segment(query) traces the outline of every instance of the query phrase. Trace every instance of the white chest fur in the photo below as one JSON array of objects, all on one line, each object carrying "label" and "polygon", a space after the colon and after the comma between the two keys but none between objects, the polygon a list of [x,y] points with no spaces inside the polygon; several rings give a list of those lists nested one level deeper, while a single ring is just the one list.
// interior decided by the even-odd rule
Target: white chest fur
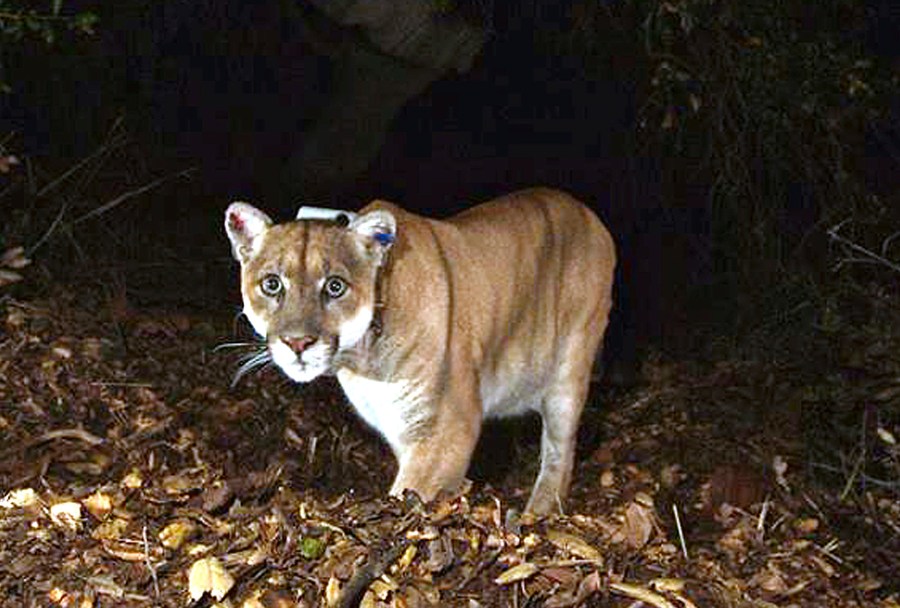
[{"label": "white chest fur", "polygon": [[422,422],[427,414],[422,397],[422,391],[413,383],[402,380],[391,382],[372,379],[345,369],[337,370],[337,378],[348,399],[362,418],[382,435],[398,457],[404,450],[406,432],[413,427]]}]

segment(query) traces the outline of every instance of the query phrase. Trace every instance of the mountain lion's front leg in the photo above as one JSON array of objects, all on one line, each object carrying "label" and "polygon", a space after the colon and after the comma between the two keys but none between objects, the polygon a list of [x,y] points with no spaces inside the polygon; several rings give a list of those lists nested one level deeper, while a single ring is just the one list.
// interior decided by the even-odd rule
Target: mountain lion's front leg
[{"label": "mountain lion's front leg", "polygon": [[415,439],[397,453],[399,468],[397,475],[390,491],[391,495],[400,496],[405,489],[413,490],[425,501],[431,501],[440,490],[456,491],[462,485],[478,440],[482,421],[482,410],[474,382],[462,382],[459,377],[450,382],[455,385],[435,401],[433,422],[425,435]]}]

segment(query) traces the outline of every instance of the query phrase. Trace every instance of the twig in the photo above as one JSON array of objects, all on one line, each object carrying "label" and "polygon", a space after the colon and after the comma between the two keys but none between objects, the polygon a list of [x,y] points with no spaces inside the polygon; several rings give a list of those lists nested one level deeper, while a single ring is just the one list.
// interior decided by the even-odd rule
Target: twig
[{"label": "twig", "polygon": [[839,547],[840,543],[835,539],[831,539],[824,547],[817,544],[813,544],[813,547],[837,563],[843,565],[844,561],[833,552]]},{"label": "twig", "polygon": [[24,445],[18,445],[10,447],[0,451],[0,462],[8,455],[17,451],[24,451],[46,442],[58,439],[76,439],[94,446],[104,444],[105,440],[82,429],[74,428],[70,429],[60,429],[47,432],[26,442]]},{"label": "twig", "polygon": [[29,247],[25,257],[32,257],[34,253],[44,242],[48,240],[51,235],[57,228],[68,209],[69,204],[67,200],[60,207],[60,209],[48,228],[35,244]]},{"label": "twig", "polygon": [[26,13],[23,11],[14,12],[10,11],[0,11],[0,20],[7,21],[19,22],[27,20],[49,22],[68,22],[73,18],[63,15],[48,15],[44,14]]},{"label": "twig", "polygon": [[689,560],[689,556],[683,531],[681,523],[680,518],[679,512],[677,504],[673,503],[672,508],[675,520],[681,546],[684,557],[687,560]]},{"label": "twig", "polygon": [[102,205],[76,218],[72,223],[74,225],[102,214],[137,196],[155,188],[170,179],[178,177],[188,177],[194,172],[193,168],[158,178],[145,185],[130,191],[126,192]]},{"label": "twig", "polygon": [[148,536],[147,535],[147,527],[146,524],[142,527],[142,533],[143,543],[145,562],[153,580],[155,596],[159,598],[160,594],[159,583],[157,573],[155,568],[152,564],[150,560]]},{"label": "twig", "polygon": [[882,241],[881,252],[881,256],[887,257],[889,247],[893,242],[896,238],[900,237],[900,231],[897,231],[887,237]]},{"label": "twig", "polygon": [[[116,137],[111,136],[108,142],[102,145],[92,153],[73,165],[67,170],[36,192],[36,196],[39,197],[46,195],[68,179],[71,176],[79,171],[84,166],[88,164],[95,159],[120,146],[127,142],[127,138],[123,136]],[[109,131],[113,134],[122,120],[120,116]]]},{"label": "twig", "polygon": [[98,445],[103,444],[105,440],[82,429],[74,428],[70,429],[60,429],[46,432],[32,440],[28,445],[31,446],[53,440],[60,439],[77,439],[91,445]]},{"label": "twig", "polygon": [[839,502],[843,502],[845,500],[854,484],[865,462],[865,453],[863,450],[860,454],[855,463],[850,475],[847,479],[845,486],[839,497]]},{"label": "twig", "polygon": [[[894,482],[872,477],[866,474],[857,475],[860,481],[880,487],[892,490],[896,490],[900,489],[900,482]],[[838,467],[823,463],[811,462],[809,466],[827,471],[846,475],[846,471]]]},{"label": "twig", "polygon": [[757,523],[757,530],[760,534],[761,538],[765,531],[765,522],[768,512],[770,504],[770,499],[768,495],[767,495],[762,506]]},{"label": "twig", "polygon": [[[848,220],[846,220],[834,226],[827,231],[829,237],[853,251],[860,254],[869,259],[900,273],[900,265],[893,262],[882,255],[877,254],[854,242],[838,234],[838,232],[841,228]],[[893,235],[887,239],[892,240],[897,235]],[[852,259],[848,261],[862,261]],[[883,246],[883,250],[887,247]]]},{"label": "twig", "polygon": [[410,543],[408,540],[404,540],[382,553],[376,558],[377,553],[373,551],[369,559],[363,567],[356,571],[341,593],[336,605],[340,608],[353,608],[358,606],[363,595],[373,581],[382,576],[389,566],[400,557]]},{"label": "twig", "polygon": [[91,386],[124,388],[153,388],[155,385],[151,383],[139,382],[117,382],[95,381],[90,383]]}]

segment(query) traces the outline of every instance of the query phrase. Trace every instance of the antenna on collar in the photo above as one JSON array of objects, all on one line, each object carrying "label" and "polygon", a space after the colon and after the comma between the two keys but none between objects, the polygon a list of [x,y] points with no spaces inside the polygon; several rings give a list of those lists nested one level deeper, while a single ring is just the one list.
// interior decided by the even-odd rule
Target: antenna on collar
[{"label": "antenna on collar", "polygon": [[295,217],[296,220],[317,220],[334,221],[343,226],[347,226],[358,217],[358,214],[348,211],[311,206],[301,206],[298,211]]}]

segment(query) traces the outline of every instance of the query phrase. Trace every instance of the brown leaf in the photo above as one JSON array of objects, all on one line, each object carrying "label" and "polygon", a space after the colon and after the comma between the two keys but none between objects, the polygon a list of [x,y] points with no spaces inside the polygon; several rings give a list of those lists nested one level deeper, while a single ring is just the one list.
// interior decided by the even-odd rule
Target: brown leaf
[{"label": "brown leaf", "polygon": [[336,606],[341,596],[341,587],[340,582],[336,577],[332,576],[328,581],[325,591],[325,595],[326,605],[330,607],[332,606]]},{"label": "brown leaf", "polygon": [[199,600],[207,591],[215,600],[222,600],[236,582],[218,558],[212,556],[197,560],[192,565],[188,574],[189,593],[193,601]]},{"label": "brown leaf", "polygon": [[101,492],[95,492],[82,500],[82,504],[94,518],[101,520],[105,518],[112,509],[112,499],[108,494]]},{"label": "brown leaf", "polygon": [[24,255],[24,247],[18,246],[6,250],[0,257],[0,266],[15,269],[21,269],[30,264],[31,260]]},{"label": "brown leaf", "polygon": [[508,569],[495,578],[494,582],[499,585],[505,585],[527,579],[536,574],[539,570],[538,566],[528,561]]},{"label": "brown leaf", "polygon": [[91,533],[92,538],[99,540],[115,540],[121,538],[129,524],[128,520],[120,517],[115,517],[103,522],[93,529]]},{"label": "brown leaf", "polygon": [[617,543],[624,543],[633,549],[639,549],[645,546],[649,540],[655,527],[656,516],[652,501],[648,496],[639,493],[634,500],[626,508],[620,524],[614,531],[610,540]]},{"label": "brown leaf", "polygon": [[704,511],[708,514],[715,513],[723,502],[745,510],[752,505],[762,501],[765,497],[767,486],[765,479],[759,471],[748,466],[728,465],[722,465],[713,472],[705,489],[703,500]]},{"label": "brown leaf", "polygon": [[216,513],[224,509],[231,501],[234,497],[234,492],[228,481],[215,481],[211,486],[205,489],[202,495],[202,509],[210,513]]},{"label": "brown leaf", "polygon": [[670,602],[664,597],[652,591],[636,585],[625,583],[618,583],[614,582],[610,584],[610,589],[617,593],[621,594],[651,605],[657,608],[677,608]]},{"label": "brown leaf", "polygon": [[81,504],[73,501],[67,501],[52,505],[49,510],[51,521],[60,528],[64,528],[72,531],[76,531],[80,529],[82,525]]},{"label": "brown leaf", "polygon": [[798,520],[794,523],[794,528],[799,532],[803,534],[810,534],[816,531],[819,527],[819,520],[811,517]]},{"label": "brown leaf", "polygon": [[445,536],[428,541],[428,548],[429,556],[424,565],[428,572],[437,573],[442,571],[452,564],[455,558],[451,542],[446,536]]},{"label": "brown leaf", "polygon": [[594,547],[582,538],[576,535],[566,532],[551,529],[547,531],[546,536],[549,541],[559,548],[577,557],[598,562],[602,562],[602,554]]},{"label": "brown leaf", "polygon": [[196,524],[189,520],[179,520],[169,524],[159,532],[158,537],[161,544],[168,549],[176,550],[182,546],[184,542],[194,535],[197,530]]},{"label": "brown leaf", "polygon": [[16,272],[9,270],[4,269],[0,269],[0,287],[18,282],[23,279],[22,275]]}]

